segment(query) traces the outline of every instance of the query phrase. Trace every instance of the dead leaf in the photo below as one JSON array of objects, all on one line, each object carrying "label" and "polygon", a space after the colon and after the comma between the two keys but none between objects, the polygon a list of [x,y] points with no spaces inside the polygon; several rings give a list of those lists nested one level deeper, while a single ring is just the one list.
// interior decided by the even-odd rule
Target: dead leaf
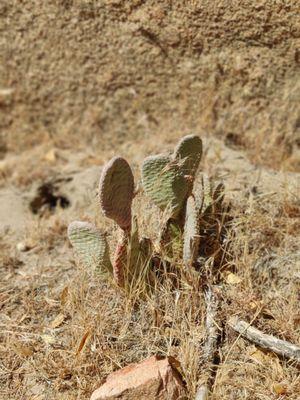
[{"label": "dead leaf", "polygon": [[76,353],[76,355],[77,357],[82,350],[86,342],[86,341],[90,334],[90,333],[89,329],[84,335],[81,340],[77,350]]},{"label": "dead leaf", "polygon": [[226,278],[226,282],[229,284],[236,285],[234,284],[238,284],[243,280],[240,277],[235,274],[230,272],[230,273],[227,274]]},{"label": "dead leaf", "polygon": [[254,349],[248,353],[250,358],[259,364],[263,365],[265,361],[265,354],[260,350],[254,347]]},{"label": "dead leaf", "polygon": [[283,383],[275,383],[273,386],[273,390],[276,394],[281,395],[287,394],[287,385]]},{"label": "dead leaf", "polygon": [[68,286],[66,286],[62,291],[60,297],[61,305],[64,306],[66,304],[67,300],[67,299],[69,292]]},{"label": "dead leaf", "polygon": [[278,358],[274,353],[268,352],[263,351],[258,348],[254,347],[256,346],[251,346],[248,351],[248,356],[254,361],[261,365],[263,365],[267,364],[273,368],[277,370]]},{"label": "dead leaf", "polygon": [[65,318],[64,314],[58,314],[56,318],[50,323],[50,327],[53,329],[57,328],[58,327],[63,323]]}]

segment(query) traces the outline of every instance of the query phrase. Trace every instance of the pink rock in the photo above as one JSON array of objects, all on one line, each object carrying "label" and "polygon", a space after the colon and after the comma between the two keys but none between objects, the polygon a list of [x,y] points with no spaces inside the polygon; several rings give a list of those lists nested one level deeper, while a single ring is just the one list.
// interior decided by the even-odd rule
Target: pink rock
[{"label": "pink rock", "polygon": [[186,399],[186,391],[182,380],[179,373],[176,369],[174,365],[175,360],[171,357],[163,358],[156,356],[152,357],[138,364],[131,364],[124,368],[109,375],[104,384],[93,393],[90,400],[111,400],[115,399],[126,400],[181,400]]}]

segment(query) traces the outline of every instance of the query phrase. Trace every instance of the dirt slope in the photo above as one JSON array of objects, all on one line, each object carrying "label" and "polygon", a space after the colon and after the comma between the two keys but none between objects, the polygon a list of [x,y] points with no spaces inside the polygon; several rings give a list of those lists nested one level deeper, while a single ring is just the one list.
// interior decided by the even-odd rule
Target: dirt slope
[{"label": "dirt slope", "polygon": [[299,148],[300,50],[300,26],[299,22],[300,4],[296,1],[195,1],[130,1],[60,0],[49,2],[35,0],[28,2],[3,0],[0,5],[2,62],[0,78],[0,86],[5,90],[1,97],[1,125],[5,143],[9,150],[20,151],[47,138],[68,146],[71,135],[80,141],[107,146],[131,138],[169,134],[178,136],[178,132],[199,131],[224,137],[233,144],[245,146],[255,161],[274,166],[298,169],[300,164],[293,154]]}]

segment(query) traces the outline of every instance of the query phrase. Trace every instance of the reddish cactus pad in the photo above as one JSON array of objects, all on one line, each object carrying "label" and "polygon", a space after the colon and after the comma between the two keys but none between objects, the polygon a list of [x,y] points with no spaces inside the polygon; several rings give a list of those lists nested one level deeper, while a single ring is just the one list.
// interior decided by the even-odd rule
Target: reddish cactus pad
[{"label": "reddish cactus pad", "polygon": [[101,207],[105,216],[112,219],[124,230],[129,230],[131,226],[131,207],[134,194],[134,179],[132,171],[127,161],[121,157],[114,157],[104,166],[100,180],[99,189],[99,198]]}]

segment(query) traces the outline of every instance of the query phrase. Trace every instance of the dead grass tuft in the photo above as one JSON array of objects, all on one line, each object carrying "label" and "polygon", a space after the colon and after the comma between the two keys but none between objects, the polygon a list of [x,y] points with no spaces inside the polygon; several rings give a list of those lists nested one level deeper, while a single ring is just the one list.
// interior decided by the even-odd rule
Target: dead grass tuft
[{"label": "dead grass tuft", "polygon": [[[284,193],[248,196],[241,193],[222,211],[227,213],[224,235],[226,239],[222,248],[223,256],[212,274],[212,266],[217,259],[213,251],[206,262],[201,276],[195,271],[186,271],[178,258],[170,259],[168,265],[162,265],[160,274],[155,278],[155,290],[146,290],[142,280],[125,295],[111,282],[104,283],[97,275],[74,264],[71,248],[66,241],[67,221],[62,210],[39,217],[26,234],[26,240],[31,244],[29,252],[18,253],[10,235],[1,238],[1,251],[4,256],[1,271],[1,315],[0,319],[1,335],[0,355],[1,361],[1,397],[6,398],[29,398],[66,399],[87,398],[109,373],[132,362],[137,362],[153,354],[172,355],[180,361],[182,373],[192,399],[205,373],[201,368],[202,345],[205,338],[205,304],[203,296],[203,283],[218,281],[222,292],[221,324],[222,340],[212,399],[231,399],[276,398],[278,387],[284,386],[287,398],[297,400],[299,391],[298,369],[293,364],[261,351],[242,339],[238,339],[226,326],[226,319],[233,315],[238,315],[266,332],[296,343],[300,338],[297,282],[299,262],[297,255],[299,228],[299,203],[291,193]],[[139,217],[139,230],[144,235],[157,239],[163,218],[141,193],[135,198],[134,213]],[[117,242],[116,227],[98,216],[96,222],[108,231],[110,244],[113,248]],[[225,199],[231,197],[226,192]],[[86,218],[83,210],[81,217]]]}]

